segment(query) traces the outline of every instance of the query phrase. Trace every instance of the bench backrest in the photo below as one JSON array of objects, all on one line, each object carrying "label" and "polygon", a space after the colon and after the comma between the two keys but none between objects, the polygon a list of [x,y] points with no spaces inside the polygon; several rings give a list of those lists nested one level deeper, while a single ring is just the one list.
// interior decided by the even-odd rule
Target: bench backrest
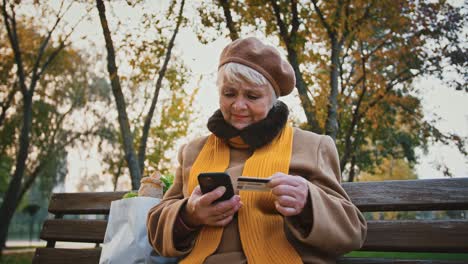
[{"label": "bench backrest", "polygon": [[[48,241],[48,248],[38,248],[33,263],[60,263],[64,260],[74,259],[74,263],[98,263],[100,252],[100,248],[90,249],[60,249],[54,248],[56,241],[103,243],[107,220],[76,220],[62,219],[62,215],[75,214],[85,215],[94,214],[108,215],[111,201],[121,198],[124,192],[102,192],[100,193],[57,193],[52,195],[49,207],[49,212],[55,215],[56,219],[46,220],[41,233],[40,238]],[[459,210],[468,210],[468,178],[458,178],[456,179],[440,179],[397,181],[344,183],[344,187],[354,204],[363,212],[412,211]],[[361,250],[366,251],[413,252],[431,252],[468,253],[468,218],[455,220],[376,220],[368,221],[368,233],[367,238]],[[377,259],[341,258],[338,263],[463,263],[450,261],[431,261],[413,260],[405,261]]]}]

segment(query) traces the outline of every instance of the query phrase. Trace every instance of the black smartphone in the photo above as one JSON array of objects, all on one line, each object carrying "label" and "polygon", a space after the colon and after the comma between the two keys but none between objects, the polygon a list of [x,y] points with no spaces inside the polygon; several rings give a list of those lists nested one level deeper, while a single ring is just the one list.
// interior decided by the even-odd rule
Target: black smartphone
[{"label": "black smartphone", "polygon": [[225,193],[221,197],[214,201],[214,203],[221,201],[228,200],[234,195],[234,191],[232,183],[229,174],[222,172],[211,172],[209,173],[200,173],[198,176],[198,180],[201,190],[203,194],[210,192],[220,186],[224,186],[226,189]]}]

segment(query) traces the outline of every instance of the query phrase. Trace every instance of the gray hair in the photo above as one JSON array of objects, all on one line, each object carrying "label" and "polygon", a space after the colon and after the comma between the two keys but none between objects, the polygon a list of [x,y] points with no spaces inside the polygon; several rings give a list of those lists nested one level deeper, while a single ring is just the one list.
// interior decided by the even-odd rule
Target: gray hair
[{"label": "gray hair", "polygon": [[221,87],[221,83],[224,77],[228,82],[235,83],[246,83],[256,85],[267,85],[271,89],[273,98],[272,103],[276,102],[277,97],[275,91],[272,86],[270,82],[261,74],[257,71],[245,65],[233,62],[229,62],[221,66],[218,71],[217,79],[216,83],[218,87],[218,91]]}]

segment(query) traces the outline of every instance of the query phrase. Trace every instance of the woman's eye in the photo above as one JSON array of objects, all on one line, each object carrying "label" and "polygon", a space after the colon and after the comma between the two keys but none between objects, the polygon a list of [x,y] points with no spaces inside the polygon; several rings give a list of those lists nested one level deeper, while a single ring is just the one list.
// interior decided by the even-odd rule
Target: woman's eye
[{"label": "woman's eye", "polygon": [[259,96],[253,95],[248,95],[248,98],[252,100],[255,100],[259,98]]},{"label": "woman's eye", "polygon": [[223,95],[226,97],[233,97],[236,96],[232,93],[224,93]]}]

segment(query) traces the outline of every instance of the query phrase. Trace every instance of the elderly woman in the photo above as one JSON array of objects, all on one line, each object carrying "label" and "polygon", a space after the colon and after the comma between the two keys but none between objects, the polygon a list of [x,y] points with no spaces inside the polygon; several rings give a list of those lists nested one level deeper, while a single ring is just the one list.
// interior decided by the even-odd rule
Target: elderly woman
[{"label": "elderly woman", "polygon": [[[150,242],[160,255],[180,257],[182,263],[334,263],[337,256],[361,247],[366,235],[366,223],[360,212],[351,202],[340,184],[340,169],[337,151],[332,138],[291,127],[288,123],[288,107],[276,98],[289,94],[295,86],[295,76],[291,65],[281,57],[278,51],[255,38],[237,39],[225,47],[220,58],[217,85],[219,89],[219,108],[207,122],[211,135],[190,141],[180,149],[178,157],[180,165],[177,170],[173,186],[166,193],[161,203],[150,210],[148,217],[148,233]],[[202,194],[196,178],[200,172],[228,172],[235,187],[239,176],[271,178],[268,184],[271,192],[238,191],[230,200],[212,203],[225,192],[225,187],[219,187],[210,193]]]}]

